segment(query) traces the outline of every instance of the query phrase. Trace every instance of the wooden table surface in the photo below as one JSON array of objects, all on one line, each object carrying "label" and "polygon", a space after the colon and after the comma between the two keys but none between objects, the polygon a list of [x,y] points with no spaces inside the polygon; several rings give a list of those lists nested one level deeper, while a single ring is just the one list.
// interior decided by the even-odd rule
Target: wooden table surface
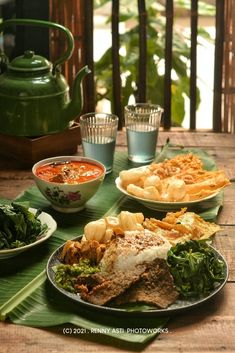
[{"label": "wooden table surface", "polygon": [[[235,232],[235,135],[200,132],[160,132],[158,142],[158,151],[169,136],[171,142],[189,147],[200,147],[207,151],[216,161],[218,167],[224,170],[233,183],[224,191],[224,205],[216,221],[222,226],[222,231],[217,234],[214,241],[216,247],[225,257],[229,266],[229,279],[224,289],[206,304],[186,313],[178,315],[171,319],[168,325],[169,333],[163,333],[137,350],[143,352],[199,352],[203,353],[210,352],[235,352]],[[75,336],[63,335],[62,331],[63,327],[56,327],[52,329],[42,329],[26,327],[4,322],[0,324],[0,352],[5,353],[15,352],[20,353],[46,353],[66,352],[73,353],[113,352],[132,351],[136,350],[135,346],[114,341],[112,345],[106,343],[105,336],[97,335],[93,336],[85,335]],[[15,161],[0,157],[0,197],[13,198],[30,186],[34,184],[32,177],[31,170],[22,169]],[[117,150],[126,150],[126,140],[124,132],[119,132],[117,140]],[[82,154],[80,146],[77,154]]]}]

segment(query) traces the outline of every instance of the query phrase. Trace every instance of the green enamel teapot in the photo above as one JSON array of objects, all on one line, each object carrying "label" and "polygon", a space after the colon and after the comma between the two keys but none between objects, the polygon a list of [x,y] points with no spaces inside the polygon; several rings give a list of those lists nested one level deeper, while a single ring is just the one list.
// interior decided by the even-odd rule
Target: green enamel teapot
[{"label": "green enamel teapot", "polygon": [[70,31],[66,28],[59,24],[46,21],[29,19],[14,19],[5,21],[0,24],[0,33],[4,27],[11,25],[32,25],[55,28],[64,32],[66,36],[67,44],[66,52],[52,64],[44,57],[37,55],[32,51],[28,50],[21,56],[15,58],[9,63],[5,54],[0,54],[0,133],[19,136],[29,136],[31,137],[60,132],[72,125],[74,119],[79,115],[83,104],[81,83],[85,75],[90,72],[87,66],[83,67],[75,77],[72,89],[72,98],[69,97],[69,87],[64,77],[60,72],[60,65],[71,57],[74,47],[74,40]]}]

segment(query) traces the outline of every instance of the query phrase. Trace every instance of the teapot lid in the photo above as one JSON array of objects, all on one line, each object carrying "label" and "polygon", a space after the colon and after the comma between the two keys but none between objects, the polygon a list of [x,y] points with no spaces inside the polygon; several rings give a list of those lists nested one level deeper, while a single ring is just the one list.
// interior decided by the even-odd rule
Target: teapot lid
[{"label": "teapot lid", "polygon": [[14,58],[8,66],[9,69],[14,71],[27,72],[32,72],[44,70],[50,70],[51,66],[51,63],[45,58],[41,56],[37,55],[35,55],[34,51],[28,50],[24,52],[24,55]]}]

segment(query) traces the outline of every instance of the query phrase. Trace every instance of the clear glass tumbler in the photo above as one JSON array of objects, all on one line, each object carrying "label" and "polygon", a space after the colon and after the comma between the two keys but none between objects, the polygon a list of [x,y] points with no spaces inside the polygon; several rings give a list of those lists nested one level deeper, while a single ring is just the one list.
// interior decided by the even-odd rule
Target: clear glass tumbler
[{"label": "clear glass tumbler", "polygon": [[97,113],[94,112],[85,114],[80,117],[80,126],[82,142],[83,149],[83,153],[85,157],[89,157],[99,161],[99,162],[103,163],[106,168],[106,174],[111,172],[113,167],[114,152],[115,148],[118,123],[118,118],[115,114],[101,113]]},{"label": "clear glass tumbler", "polygon": [[128,159],[134,162],[139,163],[148,163],[154,160],[156,151],[157,140],[158,136],[158,132],[161,120],[163,109],[158,105],[146,103],[136,103],[138,104],[130,105],[126,106],[124,111],[128,150]]}]

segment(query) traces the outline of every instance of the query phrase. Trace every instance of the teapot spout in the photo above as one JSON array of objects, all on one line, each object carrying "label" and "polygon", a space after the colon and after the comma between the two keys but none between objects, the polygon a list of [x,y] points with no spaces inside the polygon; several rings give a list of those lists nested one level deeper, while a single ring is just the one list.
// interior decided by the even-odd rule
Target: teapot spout
[{"label": "teapot spout", "polygon": [[84,66],[77,74],[74,80],[73,86],[72,89],[72,98],[65,110],[65,120],[70,121],[77,117],[81,111],[83,106],[83,98],[82,81],[85,76],[92,71],[87,67],[89,66]]}]

